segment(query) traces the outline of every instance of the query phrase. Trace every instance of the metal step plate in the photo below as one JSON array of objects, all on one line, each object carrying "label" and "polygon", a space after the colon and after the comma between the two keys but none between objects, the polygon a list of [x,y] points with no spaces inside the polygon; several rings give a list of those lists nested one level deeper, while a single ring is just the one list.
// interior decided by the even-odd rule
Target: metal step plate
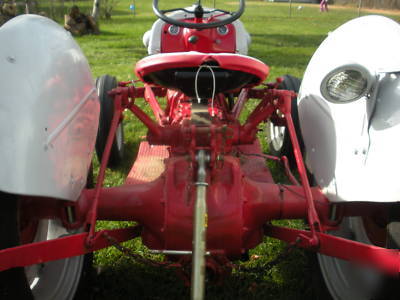
[{"label": "metal step plate", "polygon": [[167,146],[156,146],[149,145],[148,141],[142,141],[139,147],[139,151],[136,160],[133,166],[126,179],[125,184],[134,184],[150,182],[155,180],[165,171],[165,167],[164,160],[169,158],[169,152]]}]

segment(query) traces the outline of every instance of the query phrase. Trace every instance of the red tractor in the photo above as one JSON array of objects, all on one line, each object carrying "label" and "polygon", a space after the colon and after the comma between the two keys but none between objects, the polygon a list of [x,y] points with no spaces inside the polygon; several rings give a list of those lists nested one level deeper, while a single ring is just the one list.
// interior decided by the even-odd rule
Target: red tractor
[{"label": "red tractor", "polygon": [[[318,71],[319,59],[330,41],[339,39],[360,22],[354,21],[328,38],[316,53],[305,74],[299,96],[300,80],[288,75],[266,84],[269,68],[262,62],[247,55],[250,38],[239,18],[245,10],[245,0],[240,0],[237,12],[204,8],[199,0],[192,7],[162,10],[154,0],[153,8],[158,19],[143,39],[150,55],[136,63],[135,73],[145,86],[137,88],[133,82],[119,82],[106,74],[93,83],[86,60],[73,39],[53,22],[38,16],[19,16],[0,28],[0,41],[7,40],[1,48],[0,88],[4,96],[0,99],[1,183],[0,271],[3,277],[0,297],[11,299],[33,296],[38,299],[71,299],[76,292],[84,263],[84,254],[114,245],[125,251],[119,244],[139,236],[151,252],[165,254],[167,260],[188,270],[193,299],[204,299],[206,269],[221,275],[232,267],[231,261],[243,256],[269,236],[318,253],[322,274],[334,299],[370,299],[390,288],[380,280],[397,282],[400,267],[399,244],[399,191],[377,184],[382,199],[373,199],[368,187],[343,178],[340,166],[348,164],[342,150],[354,140],[351,135],[342,133],[340,110],[347,106],[355,119],[368,113],[361,125],[368,129],[375,117],[386,130],[394,119],[375,100],[395,97],[388,90],[399,86],[397,79],[398,69],[388,70],[380,77],[362,62],[333,59]],[[123,185],[109,188],[102,187],[106,168],[122,160],[123,142],[123,112],[129,110],[148,128],[147,137],[141,142],[137,157]],[[96,220],[123,220],[137,222],[135,227],[96,231]],[[266,159],[281,163],[290,184],[277,184],[266,165]],[[307,230],[273,226],[271,221],[280,219],[305,219],[308,225]],[[270,154],[263,153],[258,138],[259,126],[266,122],[270,131]],[[91,187],[88,182],[94,148],[101,161],[96,187]],[[257,104],[243,122],[238,121],[245,106],[249,100]],[[361,266],[378,270],[374,286],[362,280],[372,271]],[[392,27],[397,38],[399,29],[387,19],[375,17],[382,24]],[[154,113],[151,118],[137,104],[144,100]],[[39,44],[32,32],[46,32]],[[353,183],[358,192],[346,192]],[[375,101],[375,106],[364,105],[366,101]],[[38,70],[24,76],[25,70]],[[166,99],[163,108],[158,98]]]}]

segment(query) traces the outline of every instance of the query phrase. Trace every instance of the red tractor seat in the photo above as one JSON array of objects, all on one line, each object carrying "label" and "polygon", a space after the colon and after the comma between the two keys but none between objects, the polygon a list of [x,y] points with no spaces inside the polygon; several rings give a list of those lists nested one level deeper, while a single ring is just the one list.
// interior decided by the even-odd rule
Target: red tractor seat
[{"label": "red tractor seat", "polygon": [[[215,93],[224,93],[245,87],[250,87],[258,85],[265,80],[269,72],[269,67],[259,60],[251,57],[238,54],[231,54],[225,53],[221,54],[193,52],[175,52],[152,55],[140,60],[136,65],[136,74],[143,82],[179,90],[190,97],[196,97],[195,84],[195,78],[197,77],[197,90],[200,98],[210,98],[214,88],[214,78],[215,80]],[[199,71],[200,66],[204,67]]]}]

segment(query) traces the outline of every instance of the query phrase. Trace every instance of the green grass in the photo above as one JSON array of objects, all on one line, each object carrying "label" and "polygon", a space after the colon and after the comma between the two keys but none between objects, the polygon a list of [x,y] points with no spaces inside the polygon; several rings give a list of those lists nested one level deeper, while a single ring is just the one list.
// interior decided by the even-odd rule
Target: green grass
[{"label": "green grass", "polygon": [[[298,4],[294,4],[290,18],[288,4],[278,4],[262,1],[247,1],[247,9],[242,19],[253,39],[249,55],[258,58],[271,67],[270,80],[285,74],[301,77],[312,54],[328,33],[346,21],[357,16],[356,9],[336,9],[332,5],[330,12],[321,14],[317,5],[302,5],[304,9],[298,10]],[[133,71],[135,63],[147,54],[142,42],[142,37],[156,19],[151,10],[151,1],[136,1],[137,15],[133,16],[128,8],[131,1],[121,0],[115,10],[111,20],[100,20],[101,35],[97,36],[89,35],[76,38],[88,58],[94,77],[107,73],[115,76],[122,81],[136,79]],[[123,255],[112,247],[95,253],[95,264],[98,271],[89,289],[92,299],[189,299],[189,290],[171,269],[144,266]],[[310,257],[302,250],[294,250],[285,261],[272,269],[254,272],[235,272],[220,285],[207,284],[207,299],[310,299],[312,295]],[[116,171],[108,170],[105,186],[113,186],[122,184],[136,154],[138,144],[145,133],[145,129],[130,113],[125,116],[126,153],[126,164]],[[279,254],[285,246],[281,242],[266,238],[264,243],[251,251],[250,255],[257,255],[261,257],[245,263],[234,262],[251,266],[262,266]],[[126,244],[136,252],[148,256],[147,249],[137,239]],[[108,222],[98,222],[98,228],[110,228],[128,225],[126,223]],[[183,1],[171,0],[167,2],[169,8],[189,5],[194,1]],[[234,1],[216,1],[219,7],[230,10],[235,10]],[[297,227],[302,226],[302,221],[281,221],[281,225]],[[91,1],[78,2],[83,11],[89,12]],[[145,107],[139,98],[136,102]],[[213,1],[203,1],[207,6]]]}]

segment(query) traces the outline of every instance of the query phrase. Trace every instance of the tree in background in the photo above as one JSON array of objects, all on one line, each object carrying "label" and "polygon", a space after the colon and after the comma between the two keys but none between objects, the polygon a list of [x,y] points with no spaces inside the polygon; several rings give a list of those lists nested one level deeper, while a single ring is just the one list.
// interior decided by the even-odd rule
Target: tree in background
[{"label": "tree in background", "polygon": [[[53,19],[64,19],[64,15],[68,13],[69,10],[72,6],[77,4],[78,0],[8,0],[0,0],[0,6],[4,3],[9,1],[16,3],[17,9],[17,14],[29,13],[32,14],[41,14]],[[80,0],[79,5],[82,11],[90,14],[97,22],[100,17],[108,19],[110,18],[116,6],[121,0]]]},{"label": "tree in background", "polygon": [[119,2],[119,0],[103,0],[104,16],[106,19],[110,19],[111,18],[111,14],[114,8]]},{"label": "tree in background", "polygon": [[25,12],[28,13],[37,13],[38,9],[38,4],[36,0],[25,0]]},{"label": "tree in background", "polygon": [[93,5],[92,16],[95,21],[97,21],[100,14],[100,0],[94,0],[93,3]]},{"label": "tree in background", "polygon": [[[93,3],[92,17],[97,21],[100,15],[105,18],[110,20],[112,12],[114,8],[119,2],[119,0],[94,0]],[[100,6],[100,1],[101,3],[101,9]]]}]

